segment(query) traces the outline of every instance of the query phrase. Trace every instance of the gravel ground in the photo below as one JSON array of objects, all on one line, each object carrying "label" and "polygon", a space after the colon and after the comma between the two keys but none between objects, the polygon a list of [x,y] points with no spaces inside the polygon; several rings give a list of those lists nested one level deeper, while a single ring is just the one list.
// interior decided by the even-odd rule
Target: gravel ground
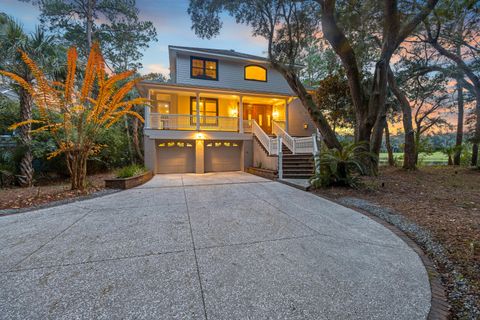
[{"label": "gravel ground", "polygon": [[421,246],[437,265],[440,264],[447,271],[442,274],[443,277],[448,277],[453,280],[453,288],[450,289],[449,299],[453,302],[459,305],[460,312],[455,316],[461,319],[480,319],[480,311],[476,303],[476,297],[468,294],[469,290],[469,283],[465,278],[456,268],[454,263],[448,258],[442,245],[432,239],[431,234],[421,227],[410,221],[401,215],[389,209],[380,206],[366,200],[352,197],[344,197],[336,200],[343,204],[364,210],[378,217],[395,226],[412,237],[415,242]]}]

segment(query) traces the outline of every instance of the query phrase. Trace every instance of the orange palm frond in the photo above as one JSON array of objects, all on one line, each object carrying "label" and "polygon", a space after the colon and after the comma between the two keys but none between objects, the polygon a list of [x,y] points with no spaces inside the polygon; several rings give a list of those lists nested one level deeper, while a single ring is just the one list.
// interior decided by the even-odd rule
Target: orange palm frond
[{"label": "orange palm frond", "polygon": [[65,98],[68,104],[71,100],[71,96],[74,89],[74,83],[76,70],[77,52],[75,47],[71,47],[68,51],[67,56],[67,74],[65,84]]},{"label": "orange palm frond", "polygon": [[94,83],[96,71],[98,65],[99,59],[99,46],[97,42],[92,46],[87,63],[83,85],[81,90],[81,94],[80,96],[82,100],[86,99],[89,96]]},{"label": "orange palm frond", "polygon": [[0,75],[6,76],[7,77],[13,80],[23,88],[32,96],[33,96],[36,94],[34,89],[33,89],[32,85],[19,76],[13,73],[5,71],[0,70]]},{"label": "orange palm frond", "polygon": [[31,119],[29,120],[28,120],[20,122],[14,124],[9,127],[10,130],[14,130],[18,128],[19,127],[31,124],[38,123],[42,123],[45,121]]}]

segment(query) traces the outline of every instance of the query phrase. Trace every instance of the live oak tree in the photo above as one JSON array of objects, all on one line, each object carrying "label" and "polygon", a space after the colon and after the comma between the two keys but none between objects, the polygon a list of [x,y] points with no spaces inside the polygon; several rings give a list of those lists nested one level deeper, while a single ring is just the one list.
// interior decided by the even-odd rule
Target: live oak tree
[{"label": "live oak tree", "polygon": [[[478,38],[480,35],[480,18],[478,13],[480,9],[480,5],[478,1],[468,0],[456,0],[443,3],[440,7],[435,10],[435,14],[429,19],[425,20],[424,25],[423,41],[431,45],[439,54],[447,59],[456,67],[455,70],[443,69],[443,71],[450,71],[457,80],[460,85],[456,87],[459,94],[459,117],[463,105],[462,98],[463,93],[459,87],[463,87],[471,92],[475,97],[476,102],[475,111],[476,120],[473,139],[471,165],[475,166],[478,165],[478,158],[480,139],[480,92],[479,59],[480,47],[478,44]],[[458,141],[461,136],[457,133]],[[459,155],[455,156],[458,160]]]},{"label": "live oak tree", "polygon": [[21,52],[22,59],[33,75],[35,82],[29,83],[15,73],[0,70],[0,75],[9,77],[27,91],[32,98],[39,110],[39,118],[16,123],[12,128],[28,126],[32,124],[36,125],[34,132],[49,131],[55,141],[58,148],[49,156],[54,157],[64,153],[71,178],[71,188],[82,190],[86,187],[87,161],[89,157],[98,153],[103,146],[97,142],[103,131],[127,115],[133,116],[143,121],[142,117],[132,109],[136,105],[143,105],[148,103],[146,99],[138,98],[129,100],[125,98],[141,78],[132,78],[134,71],[126,71],[118,74],[108,75],[103,58],[100,53],[99,46],[94,44],[89,55],[85,72],[82,76],[82,82],[77,74],[77,52],[75,46],[69,49],[67,57],[67,70],[65,82],[61,82],[49,80],[33,60],[25,52]]},{"label": "live oak tree", "polygon": [[253,35],[265,38],[268,42],[268,56],[271,66],[281,73],[309,113],[322,135],[327,147],[342,149],[341,145],[338,140],[328,122],[301,81],[299,74],[299,63],[303,52],[311,43],[311,38],[318,33],[319,25],[318,7],[315,2],[307,1],[302,2],[290,1],[275,1],[261,0],[239,1],[201,0],[191,0],[188,11],[192,20],[192,27],[199,36],[209,38],[219,34],[222,24],[220,13],[226,11],[235,18],[237,22],[249,25],[252,29]]},{"label": "live oak tree", "polygon": [[[271,1],[261,0],[239,1],[204,0],[191,0],[189,10],[195,31],[201,36],[208,37],[218,34],[221,27],[220,12],[225,11],[236,18],[237,22],[251,26],[255,36],[262,36],[268,40],[268,51],[271,64],[280,71],[304,105],[309,111],[323,135],[328,147],[339,147],[338,141],[328,123],[303,86],[294,67],[300,52],[306,48],[311,35],[323,36],[330,44],[342,63],[348,82],[356,119],[355,140],[362,141],[367,148],[377,154],[379,153],[386,117],[385,105],[387,90],[387,72],[391,57],[399,46],[431,12],[439,0],[430,0],[419,3],[402,2],[400,6],[397,0],[385,0],[380,3],[373,1],[358,3],[350,9],[362,9],[369,4],[373,10],[360,10],[364,12],[375,12],[371,16],[363,18],[382,22],[379,30],[370,30],[371,38],[375,38],[380,43],[378,57],[373,66],[374,72],[370,87],[365,89],[362,74],[364,70],[359,62],[358,54],[352,41],[355,37],[355,31],[348,35],[340,23],[348,20],[341,16],[357,10],[342,10],[348,3],[332,0],[300,1]],[[369,22],[368,25],[376,26],[375,22]]]}]

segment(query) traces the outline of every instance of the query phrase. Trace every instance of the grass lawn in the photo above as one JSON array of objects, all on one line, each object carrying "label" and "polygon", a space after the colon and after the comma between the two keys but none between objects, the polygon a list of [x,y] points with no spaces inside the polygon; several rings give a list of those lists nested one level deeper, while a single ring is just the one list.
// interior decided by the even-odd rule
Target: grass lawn
[{"label": "grass lawn", "polygon": [[[364,186],[357,190],[337,187],[317,190],[313,192],[335,200],[346,196],[364,199],[391,209],[430,232],[435,240],[443,245],[449,258],[469,282],[471,286],[471,294],[478,308],[480,308],[480,170],[449,166],[425,166],[413,172],[391,167],[382,166],[377,177],[364,177]],[[445,271],[445,266],[440,266],[439,271],[443,276],[447,290],[447,294],[451,291],[454,283],[458,283],[459,279],[454,279],[451,273]],[[454,304],[454,311],[461,307]]]},{"label": "grass lawn", "polygon": [[[419,157],[421,163],[428,165],[437,164],[435,165],[447,164],[448,162],[448,156],[441,152],[435,152],[431,154],[420,153]],[[387,153],[380,153],[380,161],[381,163],[385,163],[388,161],[388,157]],[[399,159],[403,159],[403,153],[394,153],[394,158]]]}]

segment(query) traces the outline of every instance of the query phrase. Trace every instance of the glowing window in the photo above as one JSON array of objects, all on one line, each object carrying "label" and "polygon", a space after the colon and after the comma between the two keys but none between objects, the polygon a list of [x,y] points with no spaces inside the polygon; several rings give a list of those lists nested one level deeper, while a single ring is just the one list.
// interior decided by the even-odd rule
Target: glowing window
[{"label": "glowing window", "polygon": [[209,143],[205,146],[210,147],[214,146],[213,145],[212,143]]},{"label": "glowing window", "polygon": [[168,147],[172,147],[175,146],[175,142],[168,142],[168,145],[167,143]]},{"label": "glowing window", "polygon": [[188,147],[192,147],[194,146],[190,143],[187,143],[186,146]]},{"label": "glowing window", "polygon": [[218,80],[218,61],[214,59],[211,59],[199,57],[195,57],[191,56],[191,78],[203,79],[210,80]]},{"label": "glowing window", "polygon": [[177,142],[177,146],[180,147],[184,147],[185,145],[185,143],[183,142]]},{"label": "glowing window", "polygon": [[161,147],[165,147],[165,143],[161,143],[157,146]]},{"label": "glowing window", "polygon": [[236,143],[231,144],[234,146],[232,147],[238,147],[238,144]]},{"label": "glowing window", "polygon": [[249,80],[266,82],[267,80],[267,71],[264,67],[255,65],[245,66],[244,76],[245,80]]},{"label": "glowing window", "polygon": [[229,142],[224,142],[224,146],[229,147],[231,146],[231,143]]}]

